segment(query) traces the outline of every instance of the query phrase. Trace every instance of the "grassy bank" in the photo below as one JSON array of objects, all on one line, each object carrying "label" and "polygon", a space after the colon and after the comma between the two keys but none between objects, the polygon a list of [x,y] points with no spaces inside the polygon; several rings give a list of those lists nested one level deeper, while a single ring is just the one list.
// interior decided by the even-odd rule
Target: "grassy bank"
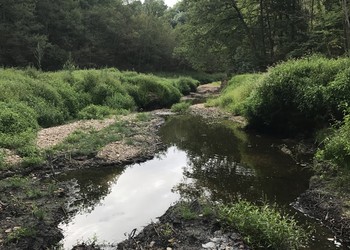
[{"label": "grassy bank", "polygon": [[[219,98],[208,101],[207,105],[218,106],[239,115],[244,115],[247,119],[250,127],[260,131],[292,137],[298,136],[315,138],[318,148],[313,167],[316,175],[311,181],[311,189],[307,194],[318,198],[307,197],[308,206],[315,210],[313,215],[323,220],[330,217],[327,222],[344,237],[350,238],[350,229],[349,225],[350,211],[348,207],[350,203],[349,189],[350,171],[350,116],[349,112],[350,96],[350,58],[328,59],[317,56],[307,58],[287,61],[269,69],[267,73],[261,74],[252,74],[235,76],[229,81],[228,85]],[[333,203],[329,204],[329,199],[320,201],[319,197],[333,197]],[[319,204],[327,204],[333,208],[329,211]]]},{"label": "grassy bank", "polygon": [[[91,70],[67,70],[44,73],[31,68],[25,70],[9,69],[0,69],[0,150],[0,155],[4,155],[4,149],[11,149],[24,158],[24,165],[35,165],[41,162],[42,156],[35,145],[36,133],[40,127],[49,127],[61,124],[77,119],[99,119],[117,114],[123,114],[133,111],[169,107],[173,104],[178,102],[181,96],[195,90],[199,82],[189,77],[168,78],[156,76],[151,74],[141,74],[134,72],[122,72],[115,69]],[[0,157],[0,167],[4,167],[4,157]]]}]

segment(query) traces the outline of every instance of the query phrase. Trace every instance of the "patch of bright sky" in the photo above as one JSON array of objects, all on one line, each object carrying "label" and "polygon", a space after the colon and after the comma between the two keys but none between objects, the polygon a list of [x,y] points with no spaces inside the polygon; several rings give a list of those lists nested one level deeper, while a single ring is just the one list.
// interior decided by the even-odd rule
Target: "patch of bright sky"
[{"label": "patch of bright sky", "polygon": [[[173,7],[179,0],[164,0],[165,4],[169,7]],[[141,0],[141,2],[144,2],[144,0]]]},{"label": "patch of bright sky", "polygon": [[171,7],[177,3],[179,1],[177,0],[164,0],[165,4],[170,7]]}]

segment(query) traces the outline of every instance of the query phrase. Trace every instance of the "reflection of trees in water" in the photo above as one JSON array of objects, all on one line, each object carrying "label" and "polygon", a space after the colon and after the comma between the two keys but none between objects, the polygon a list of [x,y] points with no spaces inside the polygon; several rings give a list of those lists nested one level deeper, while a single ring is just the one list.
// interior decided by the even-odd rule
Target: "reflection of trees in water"
[{"label": "reflection of trees in water", "polygon": [[99,204],[111,191],[112,184],[116,183],[119,177],[122,173],[124,169],[116,168],[104,168],[100,169],[88,169],[73,171],[69,172],[68,174],[61,178],[61,180],[75,180],[78,185],[78,190],[77,194],[78,198],[73,202],[72,206],[76,208],[80,211],[85,211],[89,212],[93,210],[95,206]]},{"label": "reflection of trees in water", "polygon": [[202,154],[209,155],[234,155],[239,158],[239,153],[237,150],[237,145],[239,141],[234,135],[231,129],[223,126],[217,123],[212,123],[210,124],[203,121],[200,117],[186,116],[172,118],[173,120],[165,124],[161,129],[160,134],[164,143],[170,145],[175,145],[179,148],[188,152],[191,154],[202,155]]},{"label": "reflection of trees in water", "polygon": [[282,142],[277,139],[252,135],[248,134],[234,126],[230,122],[208,124],[200,118],[191,116],[182,116],[178,117],[173,117],[162,129],[160,134],[164,142],[169,145],[175,145],[179,148],[187,152],[189,160],[188,165],[185,169],[185,176],[192,179],[192,183],[182,183],[180,192],[185,193],[187,188],[190,193],[195,194],[195,189],[199,190],[199,194],[210,191],[209,193],[214,200],[222,199],[228,201],[237,196],[250,200],[255,200],[268,197],[267,198],[272,200],[279,199],[283,202],[294,198],[307,187],[308,179],[308,175],[301,171],[289,156],[282,153],[272,146]]},{"label": "reflection of trees in water", "polygon": [[197,187],[204,187],[210,191],[210,195],[213,200],[222,200],[229,201],[238,196],[242,196],[247,197],[252,196],[252,192],[255,193],[251,188],[254,181],[255,183],[254,170],[244,166],[223,156],[218,156],[211,158],[200,156],[189,156],[189,163],[190,163],[184,172],[185,176],[192,179]]}]

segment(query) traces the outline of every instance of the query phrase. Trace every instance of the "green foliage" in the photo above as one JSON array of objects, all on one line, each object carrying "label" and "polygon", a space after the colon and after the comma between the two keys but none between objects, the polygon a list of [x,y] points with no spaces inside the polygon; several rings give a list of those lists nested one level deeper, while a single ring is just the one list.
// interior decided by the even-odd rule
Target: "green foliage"
[{"label": "green foliage", "polygon": [[194,80],[191,78],[180,77],[175,83],[175,88],[176,86],[183,95],[187,95],[191,93],[189,92],[195,92],[197,87],[199,83],[198,81]]},{"label": "green foliage", "polygon": [[76,131],[64,140],[64,142],[54,147],[52,150],[67,153],[74,155],[94,156],[94,154],[104,146],[112,142],[118,141],[122,139],[126,135],[130,133],[129,129],[122,123],[116,123],[108,127],[99,131],[91,130],[90,132]]},{"label": "green foliage", "polygon": [[40,152],[35,145],[36,132],[40,126],[47,127],[64,123],[72,119],[99,119],[118,114],[125,114],[136,109],[147,109],[169,107],[180,99],[181,95],[180,91],[195,89],[197,82],[190,78],[172,79],[133,72],[121,72],[116,69],[90,70],[74,70],[45,73],[29,68],[24,71],[13,69],[0,69],[0,147],[14,149],[23,159],[23,166],[32,167],[42,164],[44,160]]},{"label": "green foliage", "polygon": [[307,243],[309,233],[299,226],[297,224],[295,219],[289,216],[280,214],[276,208],[266,205],[259,207],[246,201],[241,201],[230,205],[220,205],[218,208],[219,215],[222,220],[228,223],[228,225],[238,230],[243,236],[246,241],[254,247],[259,247],[277,249],[299,249]]},{"label": "green foliage", "polygon": [[174,112],[180,113],[184,113],[188,110],[191,105],[190,103],[186,102],[182,102],[172,105],[171,110]]},{"label": "green foliage", "polygon": [[148,113],[138,113],[136,118],[140,121],[149,121],[151,118],[150,114]]},{"label": "green foliage", "polygon": [[212,106],[218,106],[233,113],[237,115],[243,115],[244,113],[246,104],[249,97],[256,88],[260,85],[263,78],[265,74],[246,74],[240,75],[235,76],[228,82],[228,86],[226,87],[218,98],[211,99],[207,101],[207,105]]},{"label": "green foliage", "polygon": [[328,59],[317,56],[310,57],[298,60],[291,60],[280,64],[273,68],[271,68],[262,81],[261,86],[249,97],[246,114],[251,126],[261,129],[267,129],[275,132],[291,134],[300,133],[306,134],[325,126],[334,119],[342,120],[344,107],[349,103],[350,95],[347,95],[347,84],[348,68],[350,64],[350,60],[346,58],[342,59]]},{"label": "green foliage", "polygon": [[116,114],[116,111],[108,107],[105,106],[93,105],[94,104],[90,105],[81,110],[78,114],[78,118],[81,119],[102,119],[108,117],[109,117],[114,114]]},{"label": "green foliage", "polygon": [[138,107],[146,110],[151,109],[163,107],[170,107],[174,103],[178,102],[180,100],[181,94],[177,88],[173,86],[172,81],[164,78],[160,78],[155,76],[141,74],[134,77],[124,77],[124,80],[130,84],[131,86],[128,87],[129,94],[133,97]]},{"label": "green foliage", "polygon": [[34,130],[38,128],[38,125],[36,121],[36,115],[34,111],[30,108],[22,103],[18,103],[12,102],[10,103],[0,102],[0,133],[9,134],[13,135],[14,134],[25,132],[29,130]]},{"label": "green foliage", "polygon": [[331,135],[325,138],[324,143],[324,148],[318,151],[316,157],[317,159],[322,161],[326,160],[330,161],[334,164],[341,168],[344,168],[350,170],[350,115],[346,115],[344,122],[340,128],[335,130]]},{"label": "green foliage", "polygon": [[15,242],[23,238],[28,237],[32,237],[36,235],[37,233],[34,229],[30,228],[23,227],[13,231],[7,235],[6,243],[7,242]]},{"label": "green foliage", "polygon": [[4,190],[11,189],[25,189],[29,186],[29,182],[30,183],[28,179],[23,177],[17,176],[12,176],[14,177],[10,177],[3,180],[2,181],[0,185],[0,189],[4,191]]}]

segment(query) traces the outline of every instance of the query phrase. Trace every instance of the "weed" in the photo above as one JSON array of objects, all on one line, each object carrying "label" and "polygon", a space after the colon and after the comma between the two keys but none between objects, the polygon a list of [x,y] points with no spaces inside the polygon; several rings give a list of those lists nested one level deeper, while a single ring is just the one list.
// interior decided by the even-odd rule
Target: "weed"
[{"label": "weed", "polygon": [[108,117],[117,113],[116,111],[110,108],[105,106],[94,105],[90,105],[79,111],[78,116],[79,119],[102,119]]},{"label": "weed", "polygon": [[188,110],[191,105],[190,103],[186,102],[182,102],[172,105],[171,110],[174,112],[180,113],[184,113]]},{"label": "weed", "polygon": [[237,115],[243,115],[246,104],[247,106],[247,101],[249,97],[252,93],[260,84],[264,76],[263,74],[246,74],[240,75],[234,77],[228,82],[228,86],[224,89],[220,97],[208,100],[207,103],[208,106],[218,106],[224,109]]},{"label": "weed", "polygon": [[29,180],[26,178],[18,176],[14,176],[5,179],[1,181],[0,185],[0,189],[4,190],[9,189],[24,189],[29,186]]},{"label": "weed", "polygon": [[42,191],[38,188],[36,187],[32,187],[32,188],[26,191],[26,194],[29,199],[36,199],[42,197],[46,195],[46,193]]},{"label": "weed", "polygon": [[142,121],[144,122],[152,120],[151,119],[151,115],[148,113],[138,113],[136,117],[138,119],[136,120]]},{"label": "weed", "polygon": [[16,230],[14,230],[10,233],[9,233],[7,237],[6,242],[16,242],[22,238],[28,237],[32,237],[36,235],[37,233],[34,229],[30,228],[22,227],[24,228],[19,228]]},{"label": "weed", "polygon": [[246,241],[254,247],[260,247],[278,249],[298,249],[306,244],[308,239],[309,233],[299,226],[294,218],[286,215],[281,215],[276,208],[266,205],[259,207],[246,201],[241,201],[230,205],[218,205],[218,211],[219,215],[222,220],[228,223],[228,225],[237,229],[244,237]]},{"label": "weed", "polygon": [[33,205],[32,208],[32,215],[39,220],[42,221],[46,218],[46,214],[44,210],[45,209],[39,208],[35,205]]},{"label": "weed", "polygon": [[169,223],[164,223],[166,224],[161,224],[159,230],[160,228],[160,232],[163,236],[167,237],[170,237],[171,236],[173,232],[173,228],[172,227]]},{"label": "weed", "polygon": [[53,148],[54,151],[69,152],[74,155],[81,155],[92,156],[100,149],[104,146],[112,142],[119,141],[124,137],[122,136],[130,133],[130,130],[126,127],[124,123],[116,123],[108,127],[99,131],[92,130],[91,132],[76,131],[66,138],[62,143],[58,145]]},{"label": "weed", "polygon": [[180,217],[186,220],[190,220],[195,219],[199,216],[198,215],[191,207],[191,203],[187,202],[180,202],[177,206],[177,212],[179,213]]}]

